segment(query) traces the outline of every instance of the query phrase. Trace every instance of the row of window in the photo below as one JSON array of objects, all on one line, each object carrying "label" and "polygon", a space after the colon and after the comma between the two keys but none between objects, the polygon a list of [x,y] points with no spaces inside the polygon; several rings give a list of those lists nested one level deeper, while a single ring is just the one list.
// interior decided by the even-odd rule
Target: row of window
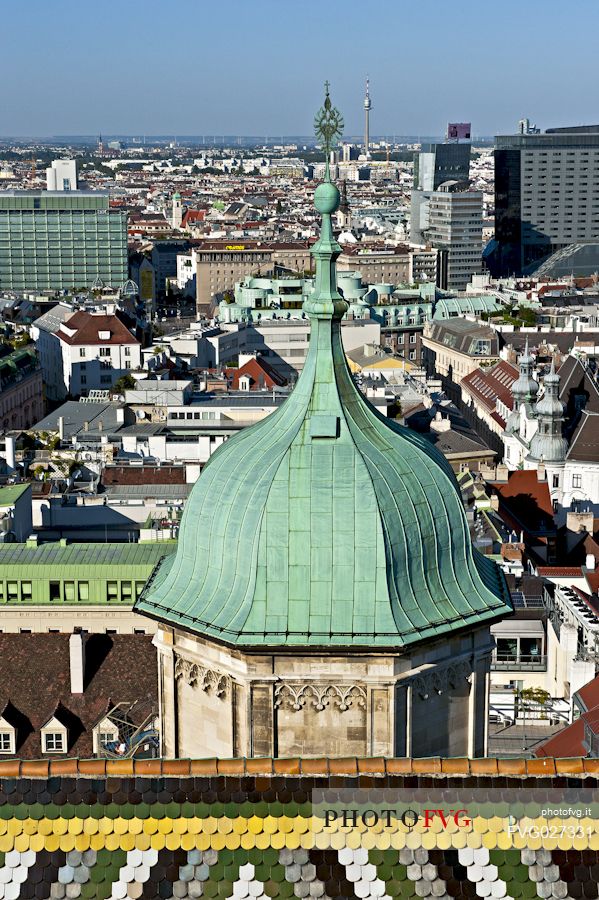
[{"label": "row of window", "polygon": [[[45,597],[39,602],[52,601],[74,602],[76,601],[87,602],[90,598],[88,581],[48,581],[48,589]],[[133,602],[140,594],[146,582],[124,581],[106,581],[104,600],[110,601]],[[0,580],[0,601],[14,602],[18,601],[31,602],[33,598],[33,581],[22,581]]]},{"label": "row of window", "polygon": [[177,412],[171,411],[169,414],[169,419],[178,420],[216,420],[221,418],[215,411],[191,412]]}]

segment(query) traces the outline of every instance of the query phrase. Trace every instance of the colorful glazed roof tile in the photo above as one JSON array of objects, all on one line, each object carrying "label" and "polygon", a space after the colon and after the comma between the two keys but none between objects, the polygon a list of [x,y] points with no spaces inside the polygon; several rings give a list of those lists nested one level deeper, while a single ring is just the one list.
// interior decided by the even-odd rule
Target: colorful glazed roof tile
[{"label": "colorful glazed roof tile", "polygon": [[340,323],[348,305],[337,290],[336,260],[341,250],[333,235],[331,217],[340,204],[340,193],[328,178],[315,191],[315,204],[322,217],[321,237],[311,250],[316,262],[315,290],[303,302],[311,323],[310,347],[303,370],[291,397],[272,415],[226,442],[211,458],[194,487],[184,510],[176,556],[160,565],[135,608],[157,619],[231,644],[247,646],[283,646],[398,647],[493,621],[512,610],[505,582],[497,566],[473,549],[458,487],[448,462],[424,438],[382,416],[368,403],[352,380],[341,342]]},{"label": "colorful glazed roof tile", "polygon": [[[6,900],[21,898],[217,898],[310,898],[362,900],[399,897],[590,898],[599,897],[599,829],[596,800],[597,766],[589,769],[583,760],[386,760],[307,760],[135,761],[0,762],[0,897]],[[555,782],[546,775],[557,771],[567,774],[557,798]],[[358,814],[343,824],[342,809],[348,806]],[[343,770],[343,779],[327,777],[332,767]],[[558,816],[546,812],[557,805],[566,809]],[[569,812],[571,802],[583,815]]]}]

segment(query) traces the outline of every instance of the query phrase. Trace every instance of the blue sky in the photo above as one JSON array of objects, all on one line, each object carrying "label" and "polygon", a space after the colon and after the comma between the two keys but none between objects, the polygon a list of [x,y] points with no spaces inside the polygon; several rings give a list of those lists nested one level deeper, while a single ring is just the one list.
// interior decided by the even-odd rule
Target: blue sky
[{"label": "blue sky", "polygon": [[540,126],[599,122],[595,38],[599,25],[599,0],[441,0],[214,0],[77,0],[4,0],[2,12],[0,135],[27,135],[118,133],[135,134],[309,134],[322,94],[322,82],[329,77],[333,99],[344,114],[347,134],[362,132],[364,77],[369,72],[373,102],[371,134],[441,134],[447,121],[472,121],[475,136],[514,130],[516,120],[526,114]]}]

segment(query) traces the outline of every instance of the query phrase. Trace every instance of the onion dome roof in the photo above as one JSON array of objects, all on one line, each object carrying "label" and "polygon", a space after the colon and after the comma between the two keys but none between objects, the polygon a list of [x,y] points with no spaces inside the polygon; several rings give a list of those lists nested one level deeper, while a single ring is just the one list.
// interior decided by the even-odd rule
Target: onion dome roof
[{"label": "onion dome roof", "polygon": [[424,438],[381,415],[362,395],[350,375],[341,340],[341,320],[348,306],[337,290],[335,261],[341,251],[333,236],[331,216],[339,205],[339,192],[328,179],[316,189],[315,202],[322,215],[321,235],[312,252],[316,261],[315,289],[303,302],[311,323],[310,347],[304,367],[290,398],[271,415],[227,441],[212,455],[191,492],[182,517],[177,553],[161,564],[136,604],[137,610],[170,624],[232,645],[248,647],[293,647],[397,648],[496,620],[512,610],[504,578],[495,563],[474,550],[457,482],[447,460]]}]

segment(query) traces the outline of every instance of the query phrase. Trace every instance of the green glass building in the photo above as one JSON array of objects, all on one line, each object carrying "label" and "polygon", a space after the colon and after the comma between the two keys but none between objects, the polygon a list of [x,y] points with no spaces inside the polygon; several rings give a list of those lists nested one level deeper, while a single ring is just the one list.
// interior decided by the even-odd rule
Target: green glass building
[{"label": "green glass building", "polygon": [[123,210],[109,208],[108,194],[82,191],[8,191],[0,193],[0,290],[67,290],[91,287],[98,279],[108,286],[120,287],[127,279],[127,213]]}]

